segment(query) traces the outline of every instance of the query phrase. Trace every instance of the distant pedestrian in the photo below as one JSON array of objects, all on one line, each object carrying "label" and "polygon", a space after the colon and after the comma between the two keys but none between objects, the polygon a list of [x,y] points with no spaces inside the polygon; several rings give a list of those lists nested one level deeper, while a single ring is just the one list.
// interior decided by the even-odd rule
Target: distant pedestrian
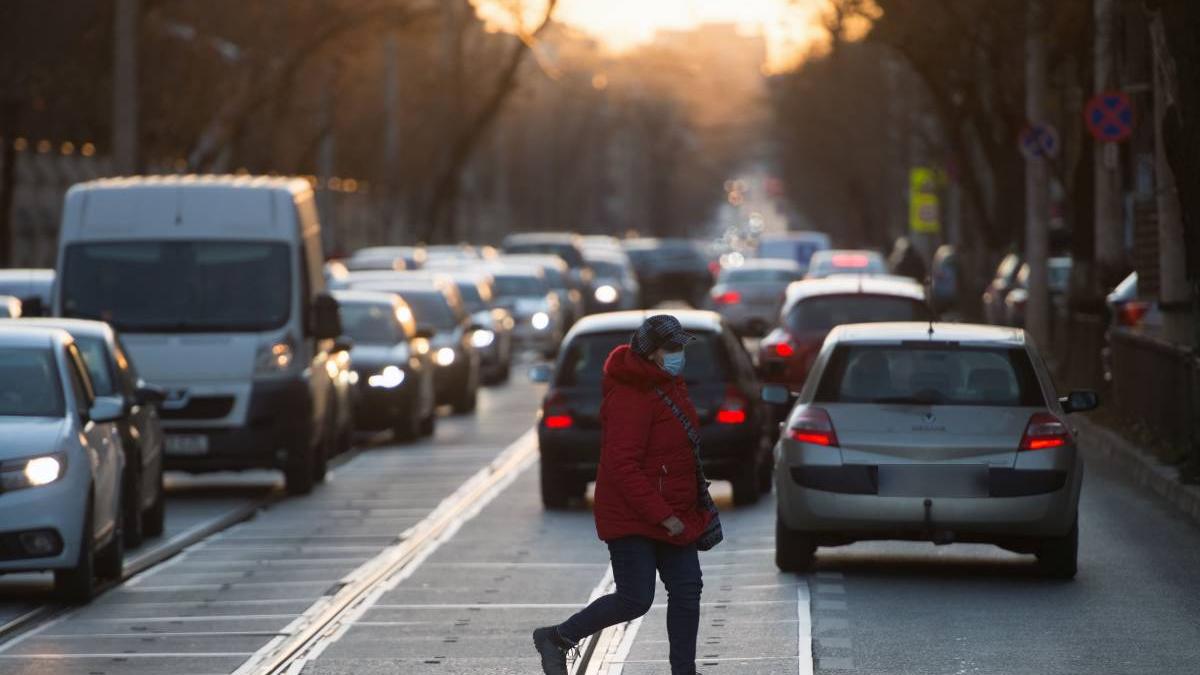
[{"label": "distant pedestrian", "polygon": [[672,675],[694,675],[702,580],[696,540],[710,548],[720,537],[716,515],[697,467],[698,419],[682,376],[686,345],[694,339],[673,316],[658,315],[647,318],[627,345],[619,346],[609,355],[603,369],[602,446],[594,499],[594,512],[598,536],[608,544],[616,592],[600,598],[559,625],[536,629],[532,635],[546,675],[566,675],[566,655],[583,639],[607,627],[646,615],[654,601],[656,569],[668,592],[667,627]]}]

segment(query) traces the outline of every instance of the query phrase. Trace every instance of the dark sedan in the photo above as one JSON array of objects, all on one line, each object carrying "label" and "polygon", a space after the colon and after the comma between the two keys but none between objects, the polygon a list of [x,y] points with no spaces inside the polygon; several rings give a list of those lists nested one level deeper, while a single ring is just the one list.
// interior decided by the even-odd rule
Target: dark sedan
[{"label": "dark sedan", "polygon": [[436,405],[434,385],[434,369],[428,344],[429,335],[418,332],[412,311],[400,297],[396,294],[355,291],[338,291],[333,294],[339,303],[344,335],[353,341],[350,356],[355,386],[355,427],[365,431],[391,430],[397,441],[412,441],[419,437],[433,434],[436,423]]},{"label": "dark sedan", "polygon": [[621,242],[634,265],[640,288],[644,307],[653,307],[665,301],[677,300],[686,302],[695,307],[704,306],[715,280],[707,258],[700,249],[698,243],[687,239],[632,239]]},{"label": "dark sedan", "polygon": [[[704,467],[708,478],[732,481],[735,504],[751,504],[769,489],[773,466],[768,430],[769,409],[760,396],[760,387],[750,357],[730,327],[714,312],[685,310],[670,312],[698,339],[687,347],[687,360],[683,375],[700,418]],[[602,366],[613,349],[626,342],[648,314],[637,310],[590,316],[580,321],[567,335],[555,368],[539,367],[532,372],[533,379],[550,382],[537,425],[541,458],[541,483],[543,502],[547,508],[564,508],[571,498],[582,497],[589,482],[594,480],[599,460],[601,438]]]}]

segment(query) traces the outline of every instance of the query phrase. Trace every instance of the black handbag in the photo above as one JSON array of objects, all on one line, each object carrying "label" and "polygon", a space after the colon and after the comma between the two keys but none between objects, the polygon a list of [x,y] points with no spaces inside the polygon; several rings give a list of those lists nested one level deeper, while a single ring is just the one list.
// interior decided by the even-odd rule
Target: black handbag
[{"label": "black handbag", "polygon": [[692,445],[696,471],[698,507],[703,510],[712,514],[708,526],[695,542],[698,550],[707,551],[713,548],[723,541],[723,532],[718,510],[709,490],[710,483],[706,478],[703,471],[700,454],[700,436],[687,416],[672,399],[663,392],[660,388],[656,387],[655,391],[672,412],[682,425]]}]

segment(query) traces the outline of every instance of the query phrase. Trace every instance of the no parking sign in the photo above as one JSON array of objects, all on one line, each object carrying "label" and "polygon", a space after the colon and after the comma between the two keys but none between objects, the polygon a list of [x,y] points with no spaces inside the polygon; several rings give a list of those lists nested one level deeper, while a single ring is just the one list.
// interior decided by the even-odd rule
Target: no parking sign
[{"label": "no parking sign", "polygon": [[1107,91],[1094,96],[1084,108],[1085,123],[1093,137],[1102,142],[1121,142],[1128,139],[1133,131],[1134,115],[1132,101],[1126,93],[1119,91]]}]

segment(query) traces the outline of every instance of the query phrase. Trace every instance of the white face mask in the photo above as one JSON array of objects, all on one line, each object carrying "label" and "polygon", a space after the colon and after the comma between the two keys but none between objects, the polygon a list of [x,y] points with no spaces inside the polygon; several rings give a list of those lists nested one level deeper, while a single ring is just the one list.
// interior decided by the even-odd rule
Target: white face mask
[{"label": "white face mask", "polygon": [[683,371],[685,363],[685,354],[682,350],[678,352],[669,352],[664,354],[663,359],[663,369],[670,374],[674,376],[678,376]]}]

